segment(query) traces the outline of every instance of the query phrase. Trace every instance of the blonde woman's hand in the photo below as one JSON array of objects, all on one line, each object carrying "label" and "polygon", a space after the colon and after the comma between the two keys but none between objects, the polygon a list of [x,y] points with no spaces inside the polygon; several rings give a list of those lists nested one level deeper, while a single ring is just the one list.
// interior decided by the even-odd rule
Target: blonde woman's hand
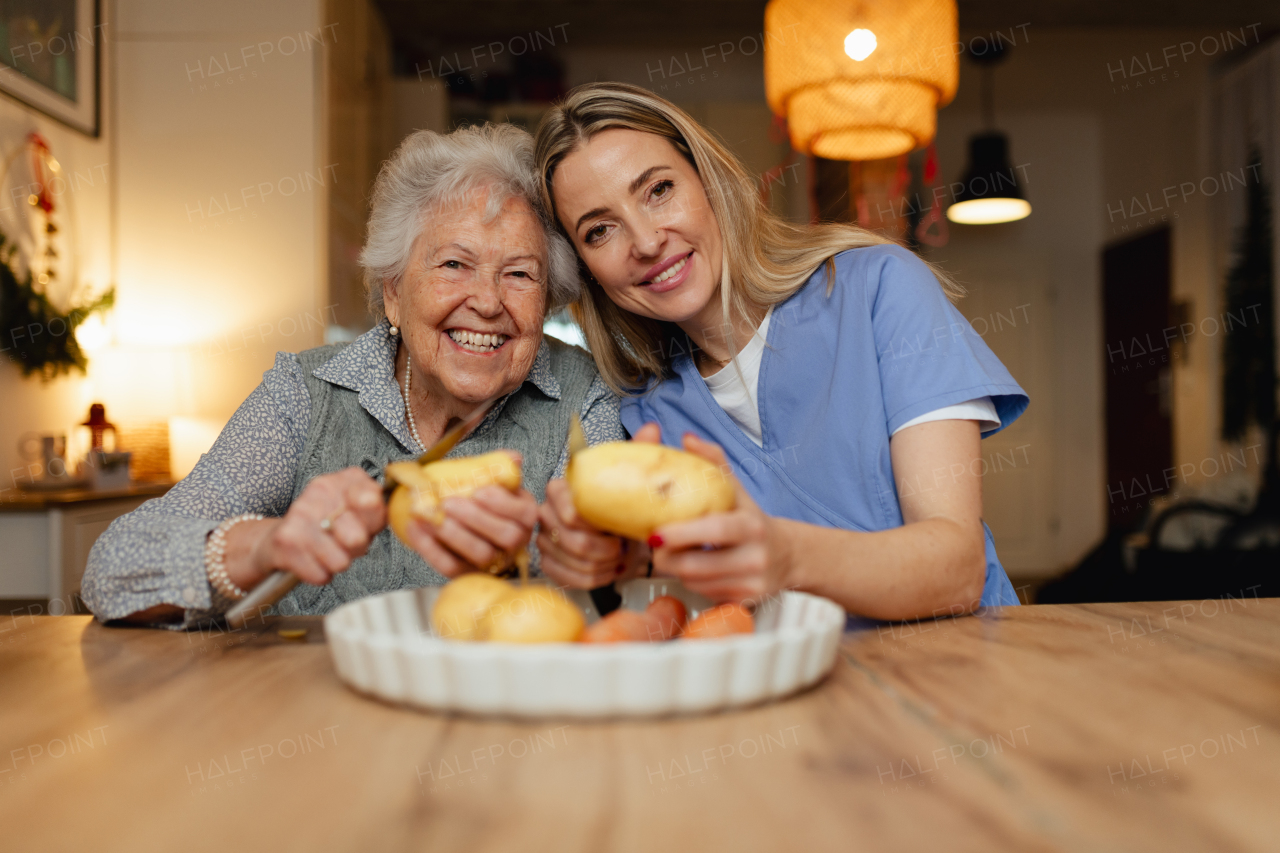
[{"label": "blonde woman's hand", "polygon": [[[676,577],[690,590],[720,602],[760,601],[785,587],[787,560],[785,523],[764,513],[732,474],[726,474],[732,478],[736,494],[736,507],[730,511],[710,514],[694,520],[665,525],[654,532],[649,543],[653,548],[654,574]],[[686,433],[683,440],[685,450],[710,462],[725,471],[729,470],[727,457],[721,447]],[[657,424],[648,424],[636,434],[655,441],[660,438]]]}]

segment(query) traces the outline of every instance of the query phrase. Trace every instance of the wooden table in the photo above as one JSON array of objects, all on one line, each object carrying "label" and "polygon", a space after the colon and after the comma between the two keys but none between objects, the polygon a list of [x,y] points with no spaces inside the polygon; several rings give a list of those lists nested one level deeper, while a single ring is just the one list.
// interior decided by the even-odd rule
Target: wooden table
[{"label": "wooden table", "polygon": [[[1280,599],[1023,607],[923,625],[874,627],[847,633],[835,672],[820,686],[788,701],[724,715],[644,722],[498,721],[423,714],[362,698],[337,682],[317,619],[287,619],[231,635],[101,627],[84,617],[0,617],[0,846],[13,851],[201,849],[351,851],[767,851],[814,850],[1221,851],[1280,850]],[[282,640],[275,629],[284,624],[311,628],[306,642]]]}]

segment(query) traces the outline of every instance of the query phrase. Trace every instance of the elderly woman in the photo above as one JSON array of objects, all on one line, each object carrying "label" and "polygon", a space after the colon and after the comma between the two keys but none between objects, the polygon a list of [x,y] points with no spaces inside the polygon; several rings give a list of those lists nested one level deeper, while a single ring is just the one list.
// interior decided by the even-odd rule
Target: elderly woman
[{"label": "elderly woman", "polygon": [[[446,136],[424,131],[408,136],[377,178],[362,261],[371,310],[383,320],[355,341],[278,357],[190,475],[169,492],[114,522],[91,551],[82,589],[84,601],[99,619],[190,626],[223,612],[276,569],[292,573],[302,581],[277,607],[284,614],[321,614],[348,600],[388,590],[436,584],[530,542],[547,481],[564,473],[569,422],[578,413],[591,442],[622,439],[617,399],[604,385],[585,351],[542,337],[543,316],[574,298],[577,282],[574,252],[540,208],[529,134],[509,125],[462,129]],[[378,479],[387,462],[415,458],[480,405],[496,400],[482,422],[449,456],[509,449],[523,459],[524,488],[517,495],[495,486],[445,502],[446,518],[437,526],[420,520],[410,527],[411,551],[389,531]]]}]

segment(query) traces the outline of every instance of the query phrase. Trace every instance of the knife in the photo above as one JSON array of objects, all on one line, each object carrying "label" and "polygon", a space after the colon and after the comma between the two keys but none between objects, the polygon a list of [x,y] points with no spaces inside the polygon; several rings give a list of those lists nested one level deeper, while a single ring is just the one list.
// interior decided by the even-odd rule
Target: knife
[{"label": "knife", "polygon": [[[443,459],[461,439],[471,432],[483,419],[493,401],[489,400],[482,404],[465,419],[459,422],[445,432],[443,436],[424,453],[416,459],[416,463],[420,466]],[[396,485],[386,475],[384,466],[384,484],[383,488],[384,496],[389,495],[394,489]]]},{"label": "knife", "polygon": [[588,447],[578,414],[574,414],[571,419],[568,438],[568,449],[570,460],[580,452],[586,450]]},{"label": "knife", "polygon": [[[244,628],[253,613],[259,613],[275,604],[292,590],[300,581],[296,575],[288,572],[277,570],[228,610],[225,617],[230,628],[235,629]],[[446,431],[439,440],[417,459],[417,464],[424,465],[442,459],[476,426],[483,420],[493,401],[489,399],[475,409],[469,416]],[[392,492],[396,485],[386,474],[384,469],[384,498]],[[336,515],[345,511],[345,506]]]}]

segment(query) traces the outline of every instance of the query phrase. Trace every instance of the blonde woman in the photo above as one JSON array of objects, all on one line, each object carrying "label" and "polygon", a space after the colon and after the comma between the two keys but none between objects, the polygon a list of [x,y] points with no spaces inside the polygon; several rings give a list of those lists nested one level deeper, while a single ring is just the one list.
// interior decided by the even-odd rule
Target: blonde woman
[{"label": "blonde woman", "polygon": [[[864,229],[836,224],[793,226],[769,213],[750,174],[724,146],[680,109],[644,89],[622,84],[591,84],[577,88],[543,120],[536,137],[536,158],[545,202],[578,253],[587,293],[572,306],[604,381],[623,395],[622,423],[636,440],[662,440],[731,467],[739,484],[736,510],[662,528],[651,539],[654,569],[718,600],[752,600],[787,587],[832,598],[854,614],[883,619],[919,618],[1018,602],[982,517],[980,438],[1007,426],[1025,410],[1029,398],[951,303],[961,292],[948,278],[906,250]],[[552,481],[541,513],[544,571],[570,585],[592,587],[613,579],[617,564],[592,555],[617,553],[573,513],[562,483]]]}]

